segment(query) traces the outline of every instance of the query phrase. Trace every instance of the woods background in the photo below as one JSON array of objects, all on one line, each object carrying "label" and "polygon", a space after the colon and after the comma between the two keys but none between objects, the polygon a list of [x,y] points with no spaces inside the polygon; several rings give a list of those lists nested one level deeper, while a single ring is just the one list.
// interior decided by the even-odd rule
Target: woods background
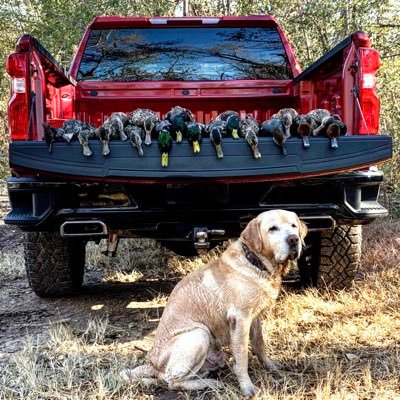
[{"label": "woods background", "polygon": [[[187,6],[189,15],[245,15],[263,13],[272,13],[282,25],[293,46],[301,65],[304,69],[347,36],[357,30],[362,30],[368,33],[372,40],[372,45],[380,51],[382,63],[378,76],[378,88],[381,100],[381,132],[392,135],[394,139],[394,159],[385,165],[387,198],[391,199],[398,196],[391,196],[400,192],[399,152],[400,132],[400,0],[340,0],[333,2],[326,0],[278,0],[274,1],[224,0],[194,1],[154,0],[99,0],[95,1],[81,0],[70,1],[58,0],[0,0],[0,149],[3,156],[0,163],[0,176],[4,178],[8,175],[7,158],[7,103],[9,95],[9,80],[5,70],[6,57],[14,50],[16,41],[22,34],[29,33],[36,37],[64,67],[68,67],[85,28],[94,17],[100,15],[149,16],[174,15],[176,8],[182,9]],[[400,209],[393,200],[389,206],[396,214],[400,214]]]}]

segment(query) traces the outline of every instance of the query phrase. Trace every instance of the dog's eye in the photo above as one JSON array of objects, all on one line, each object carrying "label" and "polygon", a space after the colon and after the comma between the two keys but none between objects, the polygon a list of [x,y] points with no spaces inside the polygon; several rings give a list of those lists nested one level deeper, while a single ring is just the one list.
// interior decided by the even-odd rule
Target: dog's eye
[{"label": "dog's eye", "polygon": [[297,225],[296,224],[292,224],[292,228],[297,228]]},{"label": "dog's eye", "polygon": [[270,232],[277,231],[278,229],[278,227],[274,225],[275,226],[271,226],[269,229]]}]

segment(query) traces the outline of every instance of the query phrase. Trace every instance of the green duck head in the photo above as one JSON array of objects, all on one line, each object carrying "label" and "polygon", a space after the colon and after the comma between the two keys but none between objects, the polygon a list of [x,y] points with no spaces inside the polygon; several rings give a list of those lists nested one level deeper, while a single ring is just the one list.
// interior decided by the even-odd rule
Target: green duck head
[{"label": "green duck head", "polygon": [[192,144],[194,154],[195,153],[199,153],[200,151],[200,145],[202,141],[202,130],[199,124],[195,123],[188,123],[187,126],[186,131],[189,142]]},{"label": "green duck head", "polygon": [[168,155],[171,150],[173,140],[171,135],[168,131],[164,130],[160,130],[159,134],[157,142],[158,142],[158,146],[162,154],[161,159],[161,166],[164,167],[168,167]]},{"label": "green duck head", "polygon": [[227,127],[227,131],[230,132],[231,132],[231,134],[234,139],[238,139],[239,137],[238,133],[240,128],[240,119],[236,114],[232,114],[226,119]]},{"label": "green duck head", "polygon": [[178,143],[182,142],[183,136],[186,133],[185,118],[183,114],[179,114],[174,116],[171,118],[172,129],[173,131],[176,135],[176,142]]}]

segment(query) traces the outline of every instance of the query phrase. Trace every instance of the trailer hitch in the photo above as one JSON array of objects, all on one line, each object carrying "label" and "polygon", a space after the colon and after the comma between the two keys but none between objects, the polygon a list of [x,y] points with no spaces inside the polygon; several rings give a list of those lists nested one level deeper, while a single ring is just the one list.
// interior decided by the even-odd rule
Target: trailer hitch
[{"label": "trailer hitch", "polygon": [[209,229],[206,227],[193,227],[193,234],[194,246],[198,253],[199,254],[205,254],[210,247],[210,241],[209,241],[212,236],[225,236],[225,230],[221,229]]}]

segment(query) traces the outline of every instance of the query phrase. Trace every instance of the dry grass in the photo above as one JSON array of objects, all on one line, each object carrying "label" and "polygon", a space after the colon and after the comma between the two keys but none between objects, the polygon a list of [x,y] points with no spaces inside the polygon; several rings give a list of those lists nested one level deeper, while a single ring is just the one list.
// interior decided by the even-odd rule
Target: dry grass
[{"label": "dry grass", "polygon": [[[400,248],[400,221],[384,220],[364,228],[363,265],[355,286],[349,291],[320,293],[313,289],[295,292],[283,291],[278,303],[264,323],[264,332],[267,338],[267,352],[282,365],[278,372],[267,374],[253,357],[250,361],[250,374],[254,382],[261,390],[259,399],[380,399],[400,399],[400,280],[398,255]],[[67,325],[59,324],[51,327],[48,341],[40,344],[28,339],[23,350],[16,355],[11,363],[0,365],[0,399],[144,399],[166,398],[165,388],[146,388],[122,385],[117,374],[122,368],[142,362],[143,352],[139,348],[149,348],[151,337],[138,342],[121,343],[118,339],[118,327],[112,326],[105,319],[89,321],[86,330],[74,331]],[[232,372],[231,360],[229,366],[219,374],[225,388],[218,392],[203,392],[181,395],[179,399],[235,399],[240,397],[236,380]],[[136,255],[135,262],[147,265],[165,250],[150,247],[151,243],[137,245],[127,241],[120,250],[126,259],[120,265],[122,272],[131,274],[128,252],[132,250]],[[180,275],[207,260],[196,259],[189,261],[176,257],[170,262],[165,254],[158,265],[164,278]],[[101,264],[96,255],[97,247],[87,261],[97,268]],[[138,253],[145,246],[149,258],[138,257]],[[165,303],[165,298],[159,298],[157,304]],[[112,264],[101,268],[112,270]]]},{"label": "dry grass", "polygon": [[86,268],[100,270],[103,274],[103,281],[133,282],[139,279],[151,279],[155,277],[162,279],[180,278],[201,265],[220,255],[227,244],[224,244],[212,250],[208,253],[200,257],[194,257],[190,258],[179,256],[158,244],[156,241],[148,239],[121,239],[117,248],[117,252],[115,257],[109,257],[102,254],[106,249],[106,241],[102,240],[97,246],[94,242],[87,243],[86,254]]}]

